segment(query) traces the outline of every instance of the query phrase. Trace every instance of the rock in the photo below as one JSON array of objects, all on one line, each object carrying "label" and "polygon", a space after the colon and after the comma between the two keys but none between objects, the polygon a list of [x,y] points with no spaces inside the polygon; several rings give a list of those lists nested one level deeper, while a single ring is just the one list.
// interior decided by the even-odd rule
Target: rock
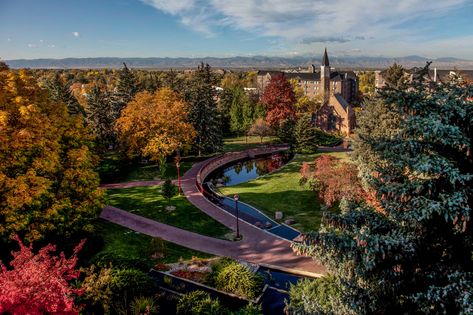
[{"label": "rock", "polygon": [[275,214],[275,219],[277,220],[281,220],[283,217],[283,212],[279,211],[276,211]]},{"label": "rock", "polygon": [[270,222],[266,222],[265,224],[265,228],[268,229],[272,227],[272,224]]},{"label": "rock", "polygon": [[262,223],[258,221],[255,223],[255,225],[256,227],[261,228],[263,227]]},{"label": "rock", "polygon": [[176,210],[176,207],[174,206],[167,206],[164,208],[168,211],[172,211]]},{"label": "rock", "polygon": [[287,225],[291,225],[295,223],[295,220],[293,219],[288,219],[283,222]]}]

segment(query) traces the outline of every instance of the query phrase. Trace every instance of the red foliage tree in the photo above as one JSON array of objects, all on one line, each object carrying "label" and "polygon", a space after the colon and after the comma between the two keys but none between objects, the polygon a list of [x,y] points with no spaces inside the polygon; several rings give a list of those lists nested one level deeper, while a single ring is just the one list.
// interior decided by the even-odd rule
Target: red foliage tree
[{"label": "red foliage tree", "polygon": [[320,199],[328,206],[344,198],[348,200],[359,202],[366,202],[374,205],[373,194],[364,190],[358,177],[358,170],[354,164],[344,162],[340,162],[338,158],[324,154],[315,160],[315,169],[312,173],[308,164],[304,163],[301,169],[302,182],[309,181],[312,187],[318,194]]},{"label": "red foliage tree", "polygon": [[41,249],[36,256],[32,251],[32,244],[28,247],[24,245],[17,235],[16,240],[20,246],[20,250],[12,253],[14,259],[10,262],[10,266],[14,269],[8,270],[5,265],[0,262],[0,313],[23,314],[43,314],[48,313],[77,314],[78,310],[74,303],[73,296],[81,293],[79,289],[75,289],[69,284],[70,280],[75,279],[79,277],[79,271],[74,269],[77,262],[77,253],[83,248],[84,240],[75,248],[72,256],[68,260],[62,252],[59,256],[52,256],[56,249],[54,245],[49,244]]},{"label": "red foliage tree", "polygon": [[278,76],[272,77],[270,81],[264,90],[261,100],[266,109],[266,120],[271,127],[277,127],[283,119],[295,119],[296,112],[294,106],[297,100],[292,86],[282,74]]}]

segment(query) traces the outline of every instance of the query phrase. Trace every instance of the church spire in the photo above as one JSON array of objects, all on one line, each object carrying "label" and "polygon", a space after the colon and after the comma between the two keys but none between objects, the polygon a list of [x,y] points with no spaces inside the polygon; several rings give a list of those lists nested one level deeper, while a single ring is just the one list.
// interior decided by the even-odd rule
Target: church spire
[{"label": "church spire", "polygon": [[329,66],[329,61],[327,52],[327,48],[325,48],[324,56],[323,57],[322,62],[322,66]]}]

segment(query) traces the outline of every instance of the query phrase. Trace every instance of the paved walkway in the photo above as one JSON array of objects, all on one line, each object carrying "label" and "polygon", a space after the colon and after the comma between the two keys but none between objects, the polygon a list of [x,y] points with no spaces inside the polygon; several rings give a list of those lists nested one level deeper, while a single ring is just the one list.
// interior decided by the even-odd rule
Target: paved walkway
[{"label": "paved walkway", "polygon": [[[101,214],[102,218],[131,229],[155,237],[160,237],[168,241],[193,249],[217,255],[230,257],[247,261],[254,263],[270,265],[306,272],[316,275],[325,274],[325,268],[310,258],[296,255],[290,247],[290,242],[277,237],[244,221],[240,221],[240,233],[244,236],[242,241],[234,242],[217,239],[205,236],[154,221],[111,206],[106,206]],[[232,215],[216,206],[205,198],[198,189],[196,185],[196,178],[199,171],[207,162],[203,161],[194,165],[181,179],[181,188],[187,199],[199,209],[231,229],[236,231],[236,220]],[[160,181],[146,182],[115,183],[110,188],[138,187],[140,183],[146,185],[159,184]]]}]

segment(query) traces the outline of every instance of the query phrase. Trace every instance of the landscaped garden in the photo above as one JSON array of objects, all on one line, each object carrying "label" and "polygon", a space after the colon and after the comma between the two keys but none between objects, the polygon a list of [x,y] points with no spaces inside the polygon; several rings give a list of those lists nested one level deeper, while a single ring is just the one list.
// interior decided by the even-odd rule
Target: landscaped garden
[{"label": "landscaped garden", "polygon": [[106,190],[106,203],[119,208],[154,220],[190,231],[209,236],[223,238],[227,234],[231,232],[231,230],[210,217],[190,203],[185,197],[176,195],[167,201],[161,194],[161,187],[157,186],[150,186],[146,187],[140,187]]},{"label": "landscaped garden", "polygon": [[[293,227],[303,232],[318,228],[322,214],[319,200],[314,192],[308,188],[300,185],[301,176],[300,171],[303,162],[313,163],[318,154],[305,155],[297,154],[292,161],[277,171],[260,177],[254,180],[233,186],[219,188],[220,192],[229,196],[236,194],[240,195],[240,200],[254,206],[274,219],[276,211],[282,211],[284,216],[282,220],[283,221],[289,218],[295,221]],[[328,153],[341,159],[347,159],[347,153],[339,152]]]}]

